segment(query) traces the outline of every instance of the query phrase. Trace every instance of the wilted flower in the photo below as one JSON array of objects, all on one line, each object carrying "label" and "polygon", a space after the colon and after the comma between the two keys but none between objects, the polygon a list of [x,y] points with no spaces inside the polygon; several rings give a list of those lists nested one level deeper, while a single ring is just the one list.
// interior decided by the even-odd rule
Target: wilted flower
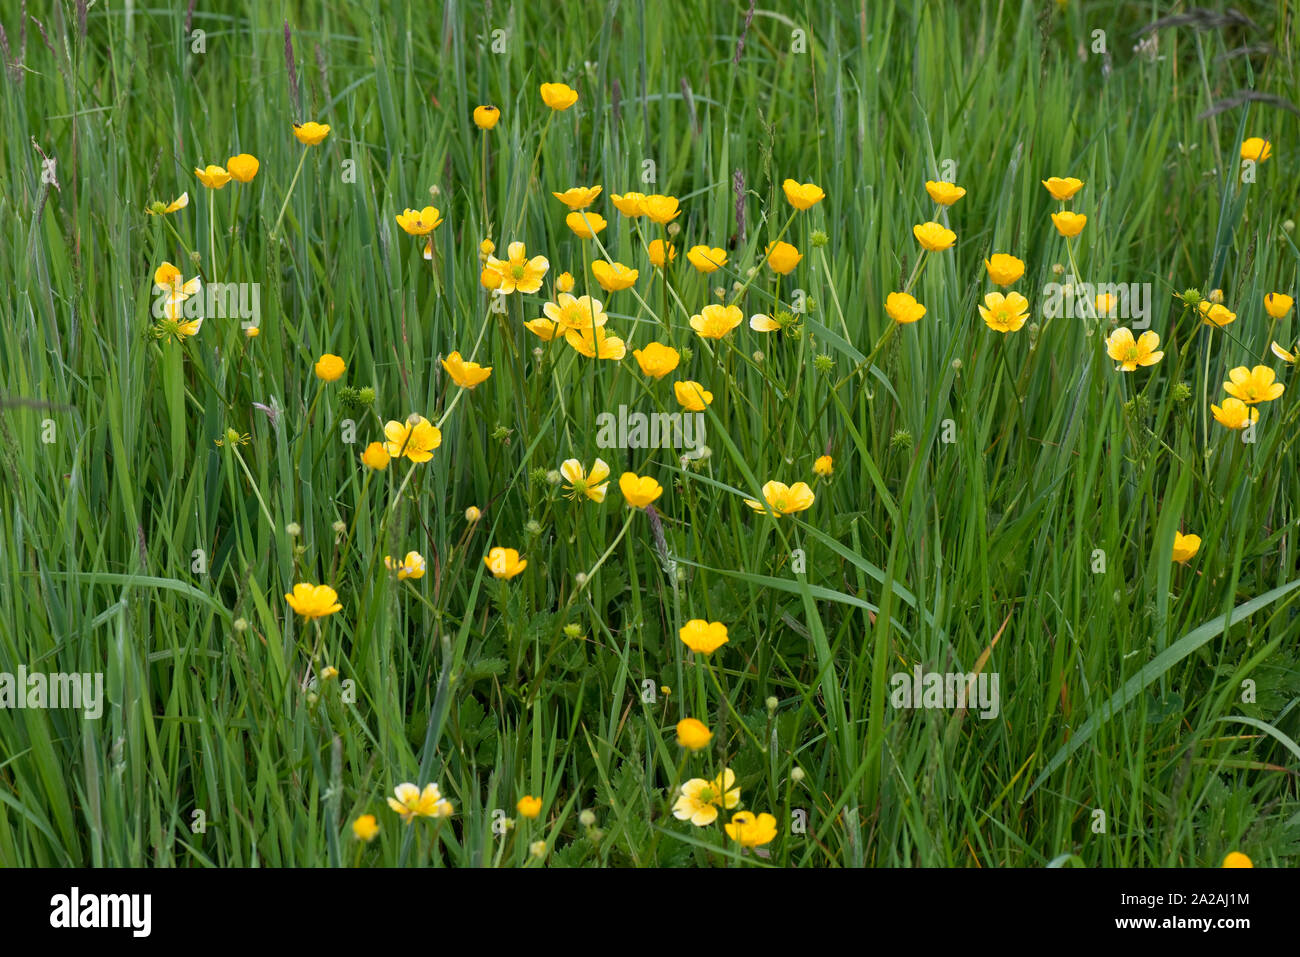
[{"label": "wilted flower", "polygon": [[152,215],[165,215],[187,207],[189,203],[188,192],[183,192],[178,198],[167,204],[164,204],[160,201],[156,201],[146,208],[146,212]]},{"label": "wilted flower", "polygon": [[426,560],[418,552],[410,551],[399,561],[395,560],[390,556],[385,556],[384,560],[386,568],[391,571],[396,571],[399,580],[414,579],[419,579],[423,577],[427,569]]}]

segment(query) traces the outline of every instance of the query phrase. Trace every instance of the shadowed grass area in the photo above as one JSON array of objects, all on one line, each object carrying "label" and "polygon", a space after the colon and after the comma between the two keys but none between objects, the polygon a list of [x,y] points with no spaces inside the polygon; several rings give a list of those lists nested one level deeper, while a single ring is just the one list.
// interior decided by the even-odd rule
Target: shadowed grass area
[{"label": "shadowed grass area", "polygon": [[[194,10],[56,3],[4,14],[0,92],[0,674],[102,673],[103,713],[0,702],[0,865],[205,866],[1217,866],[1234,849],[1266,867],[1300,864],[1297,387],[1282,351],[1296,344],[1295,309],[1270,316],[1266,293],[1297,295],[1297,27],[1285,3],[1244,3],[1236,20],[1122,3],[786,4],[614,1],[608,4],[199,3]],[[529,330],[568,272],[576,295],[598,298],[626,356],[599,360]],[[675,381],[709,390],[702,448],[653,448],[601,438],[602,415],[680,413]],[[1215,421],[1232,368],[1268,366],[1286,388],[1244,433]],[[917,670],[998,678],[996,702],[900,707]],[[153,284],[164,261],[200,281],[209,311],[197,332],[177,342]],[[482,283],[485,238],[503,261],[516,240],[549,264],[537,291],[493,295]],[[414,413],[441,430],[430,460],[367,468],[360,455]],[[673,816],[681,785],[732,771],[740,802],[701,826]],[[1115,325],[1159,334],[1160,361],[1122,373],[1104,344]],[[405,823],[386,802],[400,783],[437,784],[454,813]],[[553,193],[598,184],[603,231],[580,240]],[[778,518],[746,506],[769,481],[810,484],[812,507]],[[633,191],[677,197],[682,213],[668,225],[619,213],[613,197]],[[314,620],[295,614],[284,596],[299,582],[332,586],[342,610]],[[776,838],[749,852],[723,830],[738,810],[774,815]],[[995,289],[1029,300],[1023,327],[996,333],[978,311]],[[193,172],[245,152],[260,161],[253,179],[208,190]],[[563,461],[610,467],[605,500],[571,496]],[[729,641],[706,657],[678,638],[690,619],[725,623]],[[1084,284],[1138,284],[1119,318],[1099,317]],[[704,306],[736,304],[742,322],[717,340],[692,329]],[[629,508],[618,483],[626,470],[662,483],[651,509]],[[493,372],[472,390],[458,387],[440,360],[456,351]],[[680,364],[656,380],[633,354],[656,341],[679,350]],[[639,270],[631,289],[605,292],[590,267],[601,258]],[[952,249],[925,254],[912,227],[935,219],[957,234]],[[983,265],[996,252],[1023,259],[1024,275],[1000,290]],[[406,234],[395,217],[433,204],[443,221],[425,237]],[[905,290],[927,309],[918,322],[895,324],[884,303]],[[523,572],[496,579],[483,560],[495,546],[519,551]],[[818,184],[826,198],[801,212],[787,201],[784,180]],[[676,725],[693,716],[713,734],[696,752],[679,745]],[[1207,326],[1197,304],[1215,289],[1236,321]],[[778,238],[803,256],[786,276],[764,262]],[[947,208],[927,196],[928,179],[959,183],[967,194]],[[570,84],[577,104],[552,111],[540,84]],[[1068,241],[1050,217],[1065,208],[1088,217]],[[695,245],[726,254],[709,274],[687,261]],[[1084,181],[1066,202],[1042,186],[1051,175]],[[646,254],[651,240],[671,241],[676,258],[659,270]],[[292,123],[329,124],[318,146],[296,140]],[[1195,555],[1172,562],[1176,534],[1200,536]],[[1244,164],[1241,144],[1267,138],[1269,158]],[[425,562],[418,578],[389,569],[414,550]],[[323,353],[345,362],[336,382],[314,372]],[[480,103],[501,109],[487,132],[470,118]],[[373,813],[379,834],[361,842],[351,823]],[[533,819],[515,809],[525,795],[542,799]],[[185,192],[187,207],[150,215]]]}]

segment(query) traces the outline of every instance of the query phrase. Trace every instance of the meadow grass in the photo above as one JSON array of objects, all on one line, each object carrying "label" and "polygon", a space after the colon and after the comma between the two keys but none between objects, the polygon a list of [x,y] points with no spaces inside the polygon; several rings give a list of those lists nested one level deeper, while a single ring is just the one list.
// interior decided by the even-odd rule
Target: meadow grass
[{"label": "meadow grass", "polygon": [[[1285,2],[1240,5],[1254,23],[1145,26],[1170,9],[1127,3],[781,4],[748,12],[747,3],[225,3],[198,6],[34,4],[3,12],[0,284],[0,672],[103,672],[106,706],[98,721],[69,709],[0,710],[0,864],[190,866],[1215,866],[1234,849],[1267,866],[1300,858],[1296,386],[1268,345],[1295,342],[1294,312],[1272,320],[1262,297],[1297,291],[1297,25]],[[1149,284],[1164,360],[1124,374],[1106,354],[1107,319],[1044,317],[1046,287],[1068,279]],[[258,284],[260,336],[217,317],[182,342],[153,336],[154,271],[166,260],[204,281]],[[706,456],[597,446],[597,415],[610,410],[673,411],[677,377],[709,388]],[[600,362],[527,332],[563,271],[604,304],[628,357]],[[679,785],[733,769],[744,809],[775,815],[776,840],[743,855],[718,822],[699,828],[671,814]],[[999,675],[999,714],[894,707],[890,677],[915,669]],[[1250,444],[1206,416],[1233,366],[1273,366],[1288,391],[1263,409]],[[1030,324],[1003,336],[979,319],[991,252],[1023,258]],[[482,239],[550,260],[541,291],[493,299],[480,283]],[[609,195],[633,190],[681,199],[668,278],[648,264],[643,243],[667,232],[615,212]],[[431,462],[366,469],[359,453],[412,412],[442,427]],[[785,313],[787,331],[699,338],[687,320],[740,288],[743,315]],[[385,799],[403,782],[437,783],[455,814],[405,825]],[[547,473],[602,456],[614,472],[606,501],[571,501]],[[813,485],[813,507],[779,520],[745,506],[769,479]],[[577,239],[552,192],[599,183],[597,242]],[[1053,226],[1047,176],[1084,180],[1068,207],[1089,217],[1071,249]],[[332,585],[343,610],[313,623],[293,614],[284,597],[298,581]],[[254,180],[207,191],[192,170],[245,151],[261,160]],[[643,376],[631,352],[654,339],[690,353],[663,381]],[[677,631],[694,618],[726,623],[730,641],[707,659],[686,649]],[[394,216],[431,203],[443,213],[429,261]],[[626,469],[662,482],[654,514],[626,507],[616,483]],[[603,293],[588,266],[606,255],[641,271],[634,290]],[[437,359],[457,350],[494,370],[475,390],[455,386]],[[1182,297],[1219,288],[1238,321],[1215,330]],[[957,232],[955,247],[923,258],[911,227],[936,218]],[[529,563],[517,578],[495,580],[481,560],[492,546],[515,547]],[[764,266],[764,247],[781,232],[805,257],[787,278]],[[883,303],[910,280],[926,316],[895,328]],[[693,754],[677,744],[675,726],[687,716],[709,725],[711,744]],[[707,277],[685,262],[693,244],[725,248],[727,265]],[[1243,184],[1238,145],[1266,136],[1274,151]],[[816,182],[827,199],[796,215],[781,182]],[[424,578],[397,580],[383,560],[415,550],[428,562]],[[538,96],[541,82],[572,84],[578,104],[554,114]],[[923,183],[945,178],[969,191],[955,206],[937,210]],[[304,147],[290,126],[308,119],[331,125],[324,143]],[[344,357],[344,378],[327,384],[312,369],[324,352]],[[1176,531],[1203,539],[1186,565],[1170,561]],[[165,217],[145,212],[187,190],[189,206]],[[491,102],[501,122],[482,133],[470,114]],[[368,844],[350,826],[365,813],[381,826]],[[523,795],[542,798],[536,819],[515,811]]]}]

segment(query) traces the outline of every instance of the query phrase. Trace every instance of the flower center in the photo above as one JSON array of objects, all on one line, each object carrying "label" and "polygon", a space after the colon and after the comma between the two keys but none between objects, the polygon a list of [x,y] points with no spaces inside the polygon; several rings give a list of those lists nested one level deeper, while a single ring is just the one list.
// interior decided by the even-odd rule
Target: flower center
[{"label": "flower center", "polygon": [[515,265],[511,268],[511,272],[514,279],[518,280],[524,277],[526,270],[525,266],[521,264],[522,265]]}]

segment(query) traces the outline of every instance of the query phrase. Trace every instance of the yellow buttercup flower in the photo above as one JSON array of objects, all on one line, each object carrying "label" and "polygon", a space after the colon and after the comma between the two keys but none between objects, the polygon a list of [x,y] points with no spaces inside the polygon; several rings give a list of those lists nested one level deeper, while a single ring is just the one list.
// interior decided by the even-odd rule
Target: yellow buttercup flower
[{"label": "yellow buttercup flower", "polygon": [[1176,531],[1172,551],[1172,558],[1174,562],[1185,564],[1198,552],[1202,539],[1196,535],[1185,535]]},{"label": "yellow buttercup flower", "polygon": [[713,400],[713,394],[702,387],[699,383],[692,380],[674,382],[674,393],[677,401],[685,410],[695,412],[703,412],[706,406],[711,404]]},{"label": "yellow buttercup flower", "polygon": [[928,222],[913,226],[914,236],[923,248],[931,252],[937,252],[944,251],[952,247],[955,242],[956,233],[936,222]]},{"label": "yellow buttercup flower", "polygon": [[659,194],[652,194],[644,197],[640,204],[640,209],[643,215],[660,225],[664,225],[677,217],[681,212],[678,199],[672,196]]},{"label": "yellow buttercup flower", "polygon": [[1263,365],[1257,365],[1250,370],[1243,366],[1234,368],[1229,371],[1230,381],[1223,384],[1227,393],[1248,405],[1271,401],[1281,396],[1285,390],[1283,384],[1276,382],[1276,375],[1273,369]]},{"label": "yellow buttercup flower", "polygon": [[606,228],[607,222],[604,217],[597,213],[586,211],[570,212],[566,217],[565,222],[572,232],[581,239],[591,239]]},{"label": "yellow buttercup flower", "polygon": [[1211,325],[1221,328],[1233,322],[1238,317],[1232,312],[1225,306],[1219,303],[1213,303],[1207,300],[1202,300],[1198,307],[1203,317],[1205,324]]},{"label": "yellow buttercup flower", "polygon": [[204,186],[210,189],[221,189],[231,181],[232,176],[223,166],[210,164],[203,168],[195,168],[194,172]]},{"label": "yellow buttercup flower", "polygon": [[[650,241],[647,247],[647,253],[651,265],[660,268],[664,268],[667,262],[675,261],[676,253],[675,246],[660,239]],[[665,260],[665,247],[668,252]]]},{"label": "yellow buttercup flower", "polygon": [[756,816],[751,812],[741,811],[733,815],[730,823],[723,825],[729,837],[744,847],[751,848],[770,843],[777,835],[776,818],[768,812],[761,813]]},{"label": "yellow buttercup flower", "polygon": [[731,331],[743,321],[743,314],[738,306],[733,305],[727,306],[715,303],[704,306],[699,314],[691,316],[689,321],[692,328],[703,338],[720,339]]},{"label": "yellow buttercup flower", "polygon": [[373,841],[380,829],[373,814],[365,814],[358,817],[352,824],[353,833],[356,838],[367,843]]},{"label": "yellow buttercup flower", "polygon": [[725,250],[719,247],[709,247],[705,245],[697,245],[690,248],[685,255],[692,266],[702,273],[708,274],[715,271],[727,262],[727,255]]},{"label": "yellow buttercup flower", "polygon": [[325,382],[332,382],[338,380],[344,374],[346,367],[344,360],[339,356],[327,353],[322,355],[315,364],[314,369],[317,378]]},{"label": "yellow buttercup flower", "polygon": [[1270,343],[1270,348],[1274,355],[1289,364],[1295,364],[1297,360],[1297,355],[1282,348],[1275,340]]},{"label": "yellow buttercup flower", "polygon": [[1238,851],[1234,851],[1227,854],[1224,859],[1222,865],[1223,868],[1253,868],[1253,861],[1245,854]]},{"label": "yellow buttercup flower", "polygon": [[734,787],[735,773],[729,768],[711,781],[700,778],[691,779],[683,783],[673,809],[674,817],[680,820],[688,820],[695,826],[703,827],[713,823],[717,818],[720,806],[730,810],[740,802],[740,789]]},{"label": "yellow buttercup flower", "polygon": [[534,819],[540,815],[542,808],[542,799],[531,795],[526,795],[517,802],[516,808],[518,812],[523,818]]},{"label": "yellow buttercup flower", "polygon": [[643,193],[631,191],[623,194],[611,194],[611,200],[618,212],[629,218],[639,218],[642,214],[641,203],[646,197]]},{"label": "yellow buttercup flower", "polygon": [[1248,406],[1238,398],[1233,397],[1224,400],[1222,406],[1211,404],[1211,411],[1216,421],[1225,427],[1234,430],[1240,430],[1258,421],[1259,415],[1259,409]]},{"label": "yellow buttercup flower", "polygon": [[896,322],[900,324],[909,324],[917,321],[924,316],[927,309],[908,293],[892,292],[887,297],[885,307],[887,315]]},{"label": "yellow buttercup flower", "polygon": [[307,619],[312,620],[329,616],[341,610],[336,591],[330,586],[305,583],[294,584],[292,592],[285,595],[286,600],[295,613]]},{"label": "yellow buttercup flower", "polygon": [[561,327],[558,323],[546,318],[539,317],[524,323],[525,328],[544,341],[552,341]]},{"label": "yellow buttercup flower", "polygon": [[571,328],[565,330],[565,341],[576,351],[586,357],[617,361],[623,359],[626,354],[626,347],[623,339],[608,334],[604,328],[599,326],[594,329],[590,328],[575,329]]},{"label": "yellow buttercup flower", "polygon": [[249,183],[255,178],[260,166],[258,159],[250,154],[242,153],[235,156],[229,157],[226,166],[227,171],[236,180],[242,183]]},{"label": "yellow buttercup flower", "polygon": [[829,455],[823,455],[815,460],[812,469],[815,474],[822,477],[829,477],[833,472],[833,458]]},{"label": "yellow buttercup flower", "polygon": [[471,505],[466,508],[464,515],[467,522],[473,523],[479,521],[482,515],[481,510],[475,506]]},{"label": "yellow buttercup flower", "polygon": [[197,276],[185,282],[179,268],[167,261],[155,270],[154,277],[155,287],[160,291],[164,291],[182,301],[199,292],[201,288],[201,281]]},{"label": "yellow buttercup flower", "polygon": [[1268,293],[1264,298],[1265,309],[1269,316],[1275,319],[1280,319],[1286,316],[1294,304],[1293,297],[1279,293]]},{"label": "yellow buttercup flower", "polygon": [[925,185],[926,190],[934,202],[944,206],[952,206],[966,194],[965,188],[960,187],[953,183],[945,181],[927,181]]},{"label": "yellow buttercup flower", "polygon": [[1253,160],[1259,162],[1264,162],[1272,156],[1271,142],[1259,137],[1251,137],[1243,140],[1240,151],[1240,155],[1243,160]]},{"label": "yellow buttercup flower", "polygon": [[588,473],[578,459],[568,459],[561,464],[560,471],[567,483],[569,490],[568,497],[575,500],[583,496],[598,503],[603,502],[607,492],[610,469],[603,459],[597,458]]},{"label": "yellow buttercup flower", "polygon": [[591,269],[600,286],[607,292],[612,292],[627,289],[636,283],[639,274],[638,270],[628,267],[616,262],[611,263],[603,260],[597,260],[592,263]]},{"label": "yellow buttercup flower", "polygon": [[478,128],[484,131],[492,130],[497,124],[500,118],[500,109],[491,105],[480,105],[473,110],[473,121]]},{"label": "yellow buttercup flower", "polygon": [[787,178],[783,183],[783,190],[787,199],[791,206],[800,211],[805,211],[823,200],[826,194],[820,187],[813,183],[801,184],[794,180]]},{"label": "yellow buttercup flower", "polygon": [[1087,222],[1087,216],[1069,211],[1051,213],[1051,218],[1060,235],[1064,237],[1075,237],[1081,233]]},{"label": "yellow buttercup flower", "polygon": [[549,265],[548,260],[543,256],[527,257],[525,243],[516,241],[508,244],[508,258],[504,261],[489,254],[481,278],[482,285],[503,295],[515,292],[530,294],[538,291]]},{"label": "yellow buttercup flower", "polygon": [[527,560],[521,558],[517,550],[511,548],[493,547],[483,559],[486,566],[490,572],[495,578],[508,580],[518,575],[524,571],[528,564]]},{"label": "yellow buttercup flower", "polygon": [[602,186],[598,185],[591,187],[573,187],[563,192],[553,192],[553,196],[558,199],[572,210],[576,211],[586,209],[598,196],[602,190]]},{"label": "yellow buttercup flower", "polygon": [[601,301],[595,300],[588,296],[576,297],[564,292],[553,302],[548,302],[543,305],[543,312],[546,318],[558,324],[564,329],[588,329],[604,326],[607,320]]},{"label": "yellow buttercup flower", "polygon": [[387,798],[389,806],[409,824],[417,817],[441,818],[450,816],[453,812],[452,804],[442,797],[438,785],[430,783],[425,786],[423,791],[414,783],[401,783],[394,790],[396,797]]},{"label": "yellow buttercup flower", "polygon": [[994,284],[1005,287],[1017,282],[1023,275],[1025,270],[1025,263],[1016,257],[1008,254],[997,253],[985,260],[986,269],[990,279]]},{"label": "yellow buttercup flower", "polygon": [[556,277],[554,283],[555,291],[557,294],[571,292],[575,284],[574,278],[571,273],[566,271],[561,273]]},{"label": "yellow buttercup flower", "polygon": [[1098,317],[1114,318],[1118,305],[1117,297],[1108,293],[1104,293],[1096,296],[1094,303]]},{"label": "yellow buttercup flower", "polygon": [[981,316],[989,328],[1002,333],[1018,331],[1028,319],[1028,300],[1017,292],[1013,291],[1005,295],[995,292],[985,295],[985,304],[978,307]]},{"label": "yellow buttercup flower", "polygon": [[1061,201],[1070,200],[1084,185],[1083,181],[1073,177],[1050,177],[1049,179],[1041,181],[1043,185],[1054,198]]},{"label": "yellow buttercup flower", "polygon": [[188,192],[183,192],[181,195],[170,203],[164,204],[160,201],[156,201],[147,208],[146,212],[151,215],[166,215],[187,207],[189,203],[189,199]]},{"label": "yellow buttercup flower", "polygon": [[464,361],[459,352],[455,351],[442,360],[442,364],[457,386],[464,388],[472,389],[486,380],[491,375],[492,367],[484,367],[477,363]]},{"label": "yellow buttercup flower", "polygon": [[811,507],[816,496],[806,482],[798,482],[790,487],[779,481],[769,481],[763,485],[762,490],[766,505],[751,499],[745,499],[745,504],[757,511],[779,516],[801,512]]},{"label": "yellow buttercup flower", "polygon": [[370,442],[361,455],[362,464],[375,471],[381,471],[387,468],[391,460],[391,456],[386,449],[384,444],[379,442]]},{"label": "yellow buttercup flower", "polygon": [[701,619],[693,619],[686,622],[679,630],[679,638],[690,650],[703,654],[711,654],[728,641],[727,627],[722,622],[711,622]]},{"label": "yellow buttercup flower", "polygon": [[309,146],[315,146],[320,144],[330,132],[330,126],[312,121],[302,124],[293,124],[293,134],[302,143]]},{"label": "yellow buttercup flower", "polygon": [[1163,351],[1158,351],[1159,337],[1155,332],[1148,330],[1135,340],[1132,331],[1126,327],[1119,327],[1104,341],[1110,358],[1120,363],[1120,371],[1131,372],[1140,366],[1150,366],[1159,362],[1163,357]]},{"label": "yellow buttercup flower", "polygon": [[691,751],[697,751],[707,746],[714,735],[703,722],[697,719],[688,717],[680,721],[676,727],[677,743]]},{"label": "yellow buttercup flower", "polygon": [[578,101],[578,93],[566,84],[560,83],[542,83],[540,87],[540,93],[545,105],[556,111],[565,111]]},{"label": "yellow buttercup flower", "polygon": [[396,458],[404,457],[417,464],[429,461],[433,457],[432,452],[440,446],[442,438],[440,430],[425,418],[413,413],[405,422],[389,421],[385,424],[384,433],[387,440],[384,448],[391,457]]},{"label": "yellow buttercup flower", "polygon": [[787,275],[794,270],[803,256],[792,244],[782,241],[767,245],[765,255],[768,266],[781,275]]},{"label": "yellow buttercup flower", "polygon": [[438,209],[430,205],[425,207],[421,210],[406,209],[400,214],[395,217],[398,224],[408,234],[418,236],[427,235],[444,221]]},{"label": "yellow buttercup flower", "polygon": [[619,486],[625,500],[629,506],[636,508],[644,508],[654,502],[663,493],[663,488],[654,478],[647,476],[638,476],[631,472],[624,472],[620,478]]},{"label": "yellow buttercup flower", "polygon": [[658,379],[673,371],[678,366],[680,359],[680,353],[672,347],[656,342],[651,342],[642,349],[634,350],[633,354],[643,374]]},{"label": "yellow buttercup flower", "polygon": [[424,576],[427,568],[426,560],[418,552],[410,551],[399,561],[395,560],[390,556],[385,556],[384,560],[386,568],[391,571],[396,571],[399,580],[414,579],[419,579]]}]

